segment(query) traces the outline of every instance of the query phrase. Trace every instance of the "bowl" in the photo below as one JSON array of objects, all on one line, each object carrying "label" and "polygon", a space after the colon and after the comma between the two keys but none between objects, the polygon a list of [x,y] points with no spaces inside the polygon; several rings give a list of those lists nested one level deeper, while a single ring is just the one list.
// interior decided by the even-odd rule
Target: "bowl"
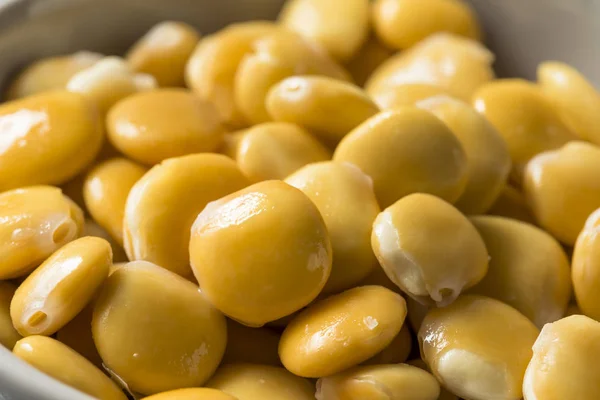
[{"label": "bowl", "polygon": [[[36,59],[52,55],[65,54],[84,49],[107,54],[121,54],[138,38],[155,23],[165,20],[180,20],[194,25],[204,34],[211,33],[228,24],[239,21],[275,18],[285,0],[22,0],[0,0],[0,90],[4,87],[18,69]],[[564,61],[576,67],[594,83],[600,86],[600,19],[600,0],[470,0],[483,22],[487,45],[497,54],[496,71],[500,77],[520,77],[534,79],[537,63],[547,60]],[[13,356],[10,351],[0,346],[0,400],[84,400],[92,398],[45,375]]]}]

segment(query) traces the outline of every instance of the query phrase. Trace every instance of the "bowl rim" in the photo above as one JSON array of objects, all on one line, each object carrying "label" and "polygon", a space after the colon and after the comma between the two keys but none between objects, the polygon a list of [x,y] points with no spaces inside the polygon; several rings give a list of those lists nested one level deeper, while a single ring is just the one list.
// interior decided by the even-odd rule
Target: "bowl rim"
[{"label": "bowl rim", "polygon": [[[0,365],[3,366],[0,370],[0,399],[4,394],[5,390],[11,397],[7,397],[6,400],[28,399],[33,400],[93,400],[94,398],[42,372],[24,361],[13,355],[11,351],[0,345]],[[18,397],[12,397],[13,393],[18,393]]]}]

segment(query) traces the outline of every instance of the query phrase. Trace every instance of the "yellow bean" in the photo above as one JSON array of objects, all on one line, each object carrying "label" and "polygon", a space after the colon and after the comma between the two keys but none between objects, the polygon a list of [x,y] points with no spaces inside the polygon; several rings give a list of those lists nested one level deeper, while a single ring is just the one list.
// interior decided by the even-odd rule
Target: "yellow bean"
[{"label": "yellow bean", "polygon": [[533,323],[513,308],[497,300],[480,296],[461,296],[452,304],[444,308],[430,309],[418,333],[422,356],[442,385],[458,396],[476,400],[498,399],[517,400],[522,398],[523,376],[533,353],[531,349],[539,332]]},{"label": "yellow bean", "polygon": [[520,186],[522,180],[523,170],[527,162],[536,155],[542,152],[559,148],[575,137],[565,126],[539,87],[529,82],[519,79],[501,79],[481,86],[473,96],[473,104],[476,110],[483,114],[496,128],[507,144],[513,163],[512,180]]},{"label": "yellow bean", "polygon": [[373,21],[375,30],[378,35],[388,46],[398,49],[408,49],[433,34],[439,32],[448,32],[475,40],[481,40],[481,29],[474,12],[467,2],[460,0],[375,0],[373,7]]},{"label": "yellow bean", "polygon": [[582,315],[574,315],[545,326],[540,334],[533,347],[533,356],[525,374],[523,389],[525,400],[558,400],[567,398],[580,399],[595,399],[600,397],[600,371],[593,366],[600,355],[600,323]]},{"label": "yellow bean", "polygon": [[153,76],[145,74],[137,74],[131,70],[125,61],[119,57],[106,57],[93,65],[75,74],[68,82],[66,87],[69,91],[83,94],[91,101],[95,103],[103,116],[107,113],[110,108],[120,100],[134,93],[154,89],[156,88],[157,84]]},{"label": "yellow bean", "polygon": [[401,296],[387,289],[377,286],[365,286],[352,289],[317,302],[296,316],[283,332],[279,346],[279,355],[284,366],[293,373],[300,376],[317,378],[334,374],[359,364],[374,356],[389,345],[400,331],[406,315],[406,303]]},{"label": "yellow bean", "polygon": [[235,158],[242,172],[254,182],[272,179],[283,179],[300,168],[311,163],[331,159],[331,152],[307,131],[300,127],[290,123],[274,122],[259,124],[245,131],[237,146]]},{"label": "yellow bean", "polygon": [[484,240],[490,256],[490,262],[487,274],[470,292],[498,299],[514,307],[536,324],[540,328],[545,324],[560,319],[564,314],[571,296],[571,284],[568,258],[558,242],[550,235],[534,226],[511,219],[489,216],[479,216],[470,218]]},{"label": "yellow bean", "polygon": [[588,217],[595,210],[600,207],[600,192],[597,188],[597,183],[600,178],[600,147],[584,142],[571,142],[556,150],[543,153],[533,158],[526,167],[524,181],[524,190],[526,197],[539,225],[565,244],[570,246],[574,245],[579,234],[583,228]]},{"label": "yellow bean", "polygon": [[124,227],[124,246],[130,260],[144,260],[152,262],[188,278],[192,277],[189,260],[189,247],[190,230],[195,219],[208,203],[247,186],[249,182],[236,165],[234,161],[223,155],[207,154],[197,154],[167,160],[151,169],[132,188],[127,199],[123,223]]},{"label": "yellow bean", "polygon": [[451,95],[466,101],[470,101],[472,95],[478,87],[492,80],[495,76],[492,66],[494,55],[486,48],[478,42],[462,37],[447,33],[437,33],[423,40],[408,51],[402,52],[392,57],[375,70],[366,85],[367,92],[376,99],[379,93],[385,93],[392,87],[411,83],[427,84],[439,86],[447,90]]},{"label": "yellow bean", "polygon": [[306,40],[294,32],[282,30],[276,32],[261,38],[254,43],[254,52],[247,54],[240,63],[236,75],[234,88],[235,100],[238,108],[248,122],[255,124],[269,121],[270,117],[266,108],[265,101],[270,88],[285,78],[295,75],[319,75],[326,76],[341,80],[349,80],[349,74],[339,65],[317,44]]},{"label": "yellow bean", "polygon": [[285,5],[279,17],[280,24],[299,33],[323,46],[331,56],[340,61],[348,60],[357,52],[368,36],[370,7],[369,0],[289,0]]},{"label": "yellow bean", "polygon": [[179,389],[171,391],[159,393],[148,397],[144,397],[143,400],[238,400],[238,399],[219,390],[207,388],[189,388],[187,389]]},{"label": "yellow bean", "polygon": [[336,293],[353,287],[360,282],[373,270],[377,262],[370,245],[370,238],[373,222],[380,210],[374,193],[371,179],[357,168],[352,165],[335,162],[323,162],[308,165],[286,178],[285,182],[299,189],[313,201],[321,213],[330,236],[332,245],[333,259],[332,271],[327,283],[323,289],[323,293]]},{"label": "yellow bean", "polygon": [[43,92],[64,89],[71,77],[80,71],[92,66],[103,57],[101,54],[84,51],[80,51],[69,55],[42,59],[33,63],[22,71],[11,84],[7,92],[7,97],[11,100],[29,96]]},{"label": "yellow bean", "polygon": [[86,169],[60,187],[65,195],[66,195],[87,213],[85,202],[83,196],[83,188],[85,179],[90,170],[98,163],[113,158],[122,157],[122,153],[121,155],[108,140],[105,140],[99,153],[93,163],[89,165]]},{"label": "yellow bean", "polygon": [[36,335],[52,335],[75,317],[91,300],[108,276],[109,267],[112,263],[112,251],[110,245],[106,240],[95,237],[84,237],[73,241],[59,249],[41,264],[18,288],[11,302],[11,317],[15,327],[23,336]]},{"label": "yellow bean", "polygon": [[544,62],[538,68],[538,80],[544,92],[556,108],[569,129],[583,139],[600,145],[600,134],[597,128],[600,124],[600,115],[597,110],[600,109],[600,93],[581,73],[574,68],[566,64],[558,62]]},{"label": "yellow bean", "polygon": [[31,336],[18,341],[13,350],[14,355],[22,359],[41,371],[62,382],[94,397],[109,400],[126,400],[127,398],[117,385],[86,359],[65,345],[54,339],[42,336]]},{"label": "yellow bean", "polygon": [[325,77],[298,76],[285,79],[271,88],[266,99],[266,109],[274,120],[294,123],[304,127],[315,134],[326,143],[335,145],[348,133],[369,118],[378,113],[379,109],[363,90],[349,83]]},{"label": "yellow bean", "polygon": [[314,386],[307,380],[294,375],[283,368],[263,365],[243,364],[230,364],[221,367],[205,386],[218,389],[235,397],[240,400],[258,400],[275,399],[298,400],[314,400]]},{"label": "yellow bean", "polygon": [[[572,265],[572,279],[577,305],[581,308],[576,314],[584,314],[600,322],[600,293],[598,290],[600,283],[600,238],[598,235],[598,226],[600,226],[600,211],[596,210],[587,220],[583,229],[578,237],[573,254]],[[567,314],[574,312],[568,310]]]},{"label": "yellow bean", "polygon": [[230,125],[238,127],[244,126],[248,123],[235,103],[234,94],[236,74],[239,66],[245,56],[253,51],[253,45],[255,41],[280,29],[277,25],[269,21],[250,21],[246,22],[233,24],[215,34],[203,38],[190,57],[186,66],[185,81],[192,91],[201,98],[211,102],[215,105],[222,120]]},{"label": "yellow bean", "polygon": [[130,158],[143,164],[151,165],[159,163],[166,159],[194,153],[209,152],[217,150],[223,139],[223,128],[213,105],[198,98],[189,91],[182,89],[159,89],[132,95],[122,100],[112,107],[107,117],[107,131],[112,144],[121,152]]},{"label": "yellow bean", "polygon": [[186,63],[200,39],[200,35],[193,27],[182,22],[166,21],[154,26],[129,49],[126,58],[132,69],[138,72],[152,75],[156,80],[159,86],[163,87],[184,86],[184,72]]},{"label": "yellow bean", "polygon": [[346,136],[337,147],[333,159],[338,162],[348,162],[354,164],[373,179],[375,193],[382,207],[387,207],[406,195],[419,192],[432,194],[450,202],[456,201],[464,190],[467,180],[467,160],[464,150],[455,135],[437,118],[426,111],[408,107],[397,110],[382,112],[363,123]]},{"label": "yellow bean", "polygon": [[435,97],[450,96],[449,91],[443,87],[424,83],[407,83],[387,87],[372,94],[374,100],[382,109],[387,110],[410,106],[416,106],[422,101]]},{"label": "yellow bean", "polygon": [[103,139],[102,125],[97,110],[80,94],[63,91],[56,91],[37,95],[5,103],[0,105],[0,128],[2,132],[2,140],[0,144],[0,191],[36,184],[47,184],[56,185],[63,184],[84,170],[94,159],[100,150]]},{"label": "yellow bean", "polygon": [[[373,225],[372,242],[373,250],[388,277],[406,293],[421,303],[428,305],[446,306],[455,300],[460,294],[483,279],[487,272],[489,256],[483,240],[471,222],[453,206],[434,196],[418,193],[404,197],[380,213]],[[431,252],[432,247],[438,251]]]},{"label": "yellow bean", "polygon": [[420,108],[430,111],[447,125],[457,137],[466,153],[468,164],[468,173],[467,184],[462,194],[454,205],[465,214],[478,214],[485,213],[493,204],[506,184],[511,167],[511,160],[507,145],[502,137],[498,132],[482,115],[478,113],[468,104],[446,96],[444,97],[436,97],[421,101],[416,105]]},{"label": "yellow bean", "polygon": [[437,400],[440,393],[440,385],[432,374],[419,368],[405,364],[389,364],[357,367],[341,373],[319,379],[317,386],[316,398],[322,400],[353,400],[376,399],[413,400]]},{"label": "yellow bean", "polygon": [[[437,400],[459,400],[459,398],[455,395],[450,392],[443,387],[441,387],[440,390],[440,394]],[[429,372],[431,372],[429,368],[425,362],[422,359],[418,358],[420,359],[416,359],[408,361],[407,364],[420,368]]]},{"label": "yellow bean", "polygon": [[103,228],[122,246],[123,242],[123,219],[127,197],[132,187],[147,171],[144,167],[124,158],[113,158],[99,164],[87,174],[83,187],[83,194],[86,207],[93,219]]},{"label": "yellow bean", "polygon": [[148,262],[136,261],[116,270],[107,280],[95,305],[92,326],[94,342],[105,365],[133,391],[148,395],[179,388],[201,386],[214,372],[222,358],[226,344],[226,325],[224,316],[210,305],[195,285],[173,273]]},{"label": "yellow bean", "polygon": [[323,219],[317,208],[306,195],[299,190],[280,181],[266,181],[248,187],[211,203],[199,214],[192,227],[189,248],[191,266],[205,296],[222,312],[233,319],[249,326],[260,326],[295,312],[312,302],[322,290],[331,272],[332,255],[330,239]]},{"label": "yellow bean", "polygon": [[20,277],[26,275],[32,271],[56,250],[79,236],[83,229],[84,218],[81,209],[63,194],[59,188],[47,186],[34,186],[0,193],[0,279],[8,279]]}]

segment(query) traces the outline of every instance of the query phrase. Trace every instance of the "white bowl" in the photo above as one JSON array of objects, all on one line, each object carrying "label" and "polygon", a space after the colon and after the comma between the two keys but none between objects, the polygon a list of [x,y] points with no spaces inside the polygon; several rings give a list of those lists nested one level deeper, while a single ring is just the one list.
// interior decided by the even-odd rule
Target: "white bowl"
[{"label": "white bowl", "polygon": [[[4,87],[14,72],[31,61],[46,56],[64,54],[83,49],[109,54],[120,54],[153,24],[166,19],[183,21],[193,24],[205,35],[233,22],[261,19],[274,19],[284,0],[0,0],[0,88]],[[547,60],[564,61],[578,68],[592,81],[600,86],[600,0],[471,0],[484,24],[488,44],[497,56],[496,68],[500,77],[517,76],[534,79],[537,63]],[[84,400],[92,398],[65,385],[30,367],[0,345],[0,400]]]}]

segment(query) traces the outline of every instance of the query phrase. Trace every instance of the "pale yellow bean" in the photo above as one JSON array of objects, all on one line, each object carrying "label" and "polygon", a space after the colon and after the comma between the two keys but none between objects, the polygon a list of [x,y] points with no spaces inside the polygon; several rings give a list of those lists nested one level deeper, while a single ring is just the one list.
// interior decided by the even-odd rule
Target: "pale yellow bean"
[{"label": "pale yellow bean", "polygon": [[109,267],[112,263],[112,251],[110,245],[106,240],[95,237],[83,237],[66,245],[54,253],[31,274],[25,280],[18,288],[11,302],[11,316],[14,326],[23,336],[36,335],[52,335],[75,317],[91,300],[108,276]]},{"label": "pale yellow bean", "polygon": [[79,207],[62,193],[59,188],[48,186],[34,186],[4,192],[0,194],[0,279],[9,279],[24,276],[31,272],[49,256],[55,251],[67,243],[77,238],[82,233],[84,222],[83,213]]},{"label": "pale yellow bean", "polygon": [[117,385],[100,370],[83,357],[65,345],[54,339],[42,336],[31,336],[18,341],[13,350],[14,355],[22,359],[41,371],[62,382],[94,397],[105,400],[127,400],[126,396]]}]

